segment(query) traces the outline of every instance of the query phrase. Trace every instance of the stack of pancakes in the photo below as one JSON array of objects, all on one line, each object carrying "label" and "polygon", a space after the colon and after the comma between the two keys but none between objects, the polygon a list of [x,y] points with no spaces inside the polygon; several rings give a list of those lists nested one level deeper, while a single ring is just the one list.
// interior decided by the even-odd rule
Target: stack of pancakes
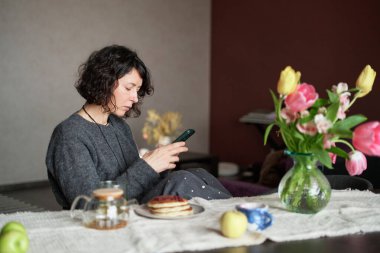
[{"label": "stack of pancakes", "polygon": [[184,216],[188,215],[193,214],[193,210],[191,206],[189,205],[188,200],[183,198],[179,196],[163,195],[164,196],[159,196],[155,197],[148,202],[147,205],[149,209],[150,212],[155,215],[163,217],[173,217]]}]

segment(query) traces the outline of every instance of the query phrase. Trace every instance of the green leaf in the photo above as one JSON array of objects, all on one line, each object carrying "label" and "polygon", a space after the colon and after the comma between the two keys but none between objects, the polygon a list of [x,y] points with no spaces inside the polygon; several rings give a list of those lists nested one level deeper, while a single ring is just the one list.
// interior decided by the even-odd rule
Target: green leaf
[{"label": "green leaf", "polygon": [[332,127],[334,128],[330,128],[328,132],[331,134],[333,134],[338,136],[342,138],[348,139],[352,139],[353,135],[352,131],[348,129],[344,128],[340,128]]},{"label": "green leaf", "polygon": [[293,138],[292,131],[290,129],[286,128],[280,128],[280,133],[281,131],[282,138],[287,148],[291,150],[296,150],[296,145]]},{"label": "green leaf", "polygon": [[265,132],[264,137],[264,145],[266,145],[269,134],[271,130],[275,124],[276,123],[271,123],[273,124],[268,125]]},{"label": "green leaf", "polygon": [[317,147],[313,149],[312,150],[312,151],[316,156],[319,161],[325,166],[330,169],[332,169],[332,164],[331,159],[327,151],[326,150],[318,149]]},{"label": "green leaf", "polygon": [[293,134],[293,136],[301,141],[304,141],[305,140],[305,136],[301,134],[297,131],[294,131]]},{"label": "green leaf", "polygon": [[348,92],[353,93],[360,91],[360,89],[356,88],[352,88],[348,90]]},{"label": "green leaf", "polygon": [[291,130],[287,128],[281,128],[281,132],[284,136],[286,139],[292,139],[292,137]]},{"label": "green leaf", "polygon": [[328,107],[326,115],[326,118],[332,122],[334,122],[337,115],[337,113],[339,109],[340,104],[339,101],[337,102],[335,102]]},{"label": "green leaf", "polygon": [[289,128],[287,124],[286,123],[282,121],[277,121],[279,122],[275,122],[278,124],[279,128],[286,130],[285,131]]},{"label": "green leaf", "polygon": [[270,89],[270,91],[272,98],[275,108],[276,115],[280,108],[277,108],[278,106],[279,101],[275,93]]},{"label": "green leaf", "polygon": [[320,108],[311,108],[309,112],[311,114],[316,115],[318,113],[319,109]]},{"label": "green leaf", "polygon": [[345,119],[337,122],[334,127],[346,129],[350,129],[363,122],[367,120],[368,119],[364,116],[362,115],[355,115],[348,117]]},{"label": "green leaf", "polygon": [[332,103],[339,103],[339,95],[330,91],[331,90],[327,90],[328,95],[329,99],[331,102]]},{"label": "green leaf", "polygon": [[321,98],[320,98],[316,100],[312,107],[315,108],[319,108],[328,104],[329,102],[328,100]]},{"label": "green leaf", "polygon": [[309,115],[305,117],[300,119],[299,122],[300,124],[304,124],[314,119],[315,115],[317,114],[318,110],[316,110],[312,109],[311,111],[310,109],[310,113]]},{"label": "green leaf", "polygon": [[327,149],[327,151],[335,154],[345,159],[348,159],[349,156],[348,155],[345,151],[337,147],[332,147],[329,149]]}]

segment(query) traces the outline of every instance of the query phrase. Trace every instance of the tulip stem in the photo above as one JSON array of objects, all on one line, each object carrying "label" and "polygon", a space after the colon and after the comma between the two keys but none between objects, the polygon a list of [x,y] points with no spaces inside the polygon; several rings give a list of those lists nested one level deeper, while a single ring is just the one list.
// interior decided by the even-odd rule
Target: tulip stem
[{"label": "tulip stem", "polygon": [[284,97],[284,95],[280,95],[280,98],[278,102],[277,110],[276,115],[277,119],[281,122],[283,122],[283,120],[280,115],[282,104],[284,100],[285,95]]},{"label": "tulip stem", "polygon": [[347,109],[346,108],[346,112],[354,103],[359,96],[358,96],[360,92],[360,91],[356,93],[353,99],[350,103]]},{"label": "tulip stem", "polygon": [[344,140],[336,140],[335,143],[341,143],[345,144],[353,151],[355,151],[354,147],[348,142]]}]

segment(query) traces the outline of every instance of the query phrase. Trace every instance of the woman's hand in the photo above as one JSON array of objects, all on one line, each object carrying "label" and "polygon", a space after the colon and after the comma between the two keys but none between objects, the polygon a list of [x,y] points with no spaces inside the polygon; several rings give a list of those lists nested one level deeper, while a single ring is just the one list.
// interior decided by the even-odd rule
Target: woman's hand
[{"label": "woman's hand", "polygon": [[178,142],[174,143],[159,147],[151,151],[150,151],[143,155],[142,159],[143,159],[158,173],[162,172],[168,169],[174,169],[176,166],[175,162],[179,162],[179,153],[185,152],[189,150],[188,149],[185,142]]}]

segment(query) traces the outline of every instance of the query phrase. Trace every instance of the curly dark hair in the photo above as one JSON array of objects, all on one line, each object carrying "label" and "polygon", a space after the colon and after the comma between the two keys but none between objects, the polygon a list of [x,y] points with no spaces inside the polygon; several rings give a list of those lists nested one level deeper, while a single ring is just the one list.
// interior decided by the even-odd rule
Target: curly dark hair
[{"label": "curly dark hair", "polygon": [[101,105],[105,111],[110,112],[111,110],[108,105],[110,101],[115,107],[113,96],[113,91],[116,84],[116,81],[134,69],[136,69],[142,79],[142,85],[138,92],[138,103],[133,104],[132,108],[125,115],[125,117],[138,117],[141,113],[140,108],[143,99],[145,95],[152,95],[154,90],[151,82],[149,70],[135,52],[123,46],[117,45],[111,45],[92,53],[86,62],[79,67],[79,78],[76,83],[75,86],[80,95],[89,103],[92,104]]}]

